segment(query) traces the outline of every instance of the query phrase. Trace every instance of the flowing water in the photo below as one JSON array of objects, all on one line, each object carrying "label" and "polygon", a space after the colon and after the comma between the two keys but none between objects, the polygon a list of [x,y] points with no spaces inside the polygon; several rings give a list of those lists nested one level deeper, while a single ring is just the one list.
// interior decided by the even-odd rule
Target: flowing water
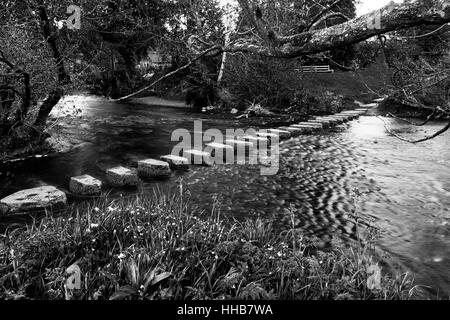
[{"label": "flowing water", "polygon": [[[450,294],[450,169],[448,165],[450,158],[449,133],[422,144],[414,145],[403,142],[387,134],[384,123],[376,117],[362,117],[357,120],[317,135],[302,136],[282,142],[280,148],[280,169],[278,175],[261,177],[259,167],[231,165],[207,167],[195,167],[187,173],[177,173],[175,177],[163,182],[145,183],[141,188],[147,189],[160,184],[175,185],[175,181],[182,177],[194,203],[201,208],[209,209],[215,199],[220,199],[222,215],[237,218],[259,216],[273,219],[281,227],[290,226],[293,216],[296,226],[325,239],[334,237],[355,238],[356,228],[351,212],[356,212],[363,223],[370,223],[382,232],[379,247],[415,274],[417,284],[434,286],[442,293]],[[223,130],[241,127],[238,121],[218,119],[192,113],[187,109],[114,103],[91,97],[78,97],[74,102],[82,111],[78,117],[64,119],[64,131],[84,143],[70,153],[19,163],[0,171],[0,198],[21,189],[50,184],[67,190],[69,177],[87,173],[102,179],[107,168],[118,165],[132,165],[136,160],[170,154],[175,142],[171,142],[172,130],[183,128],[193,131],[193,120],[203,120],[203,129],[214,128]],[[394,119],[384,119],[392,129],[409,138],[420,137],[439,130],[443,123],[433,123],[418,129]],[[59,116],[74,104],[66,103]]]}]

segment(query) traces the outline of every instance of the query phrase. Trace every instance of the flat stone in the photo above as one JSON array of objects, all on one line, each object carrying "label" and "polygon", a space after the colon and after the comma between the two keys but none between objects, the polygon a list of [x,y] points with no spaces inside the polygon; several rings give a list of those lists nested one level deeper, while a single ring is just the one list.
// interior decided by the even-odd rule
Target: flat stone
[{"label": "flat stone", "polygon": [[89,175],[84,175],[80,176],[71,178],[69,188],[72,193],[77,195],[84,196],[95,196],[101,194],[102,182],[99,180]]},{"label": "flat stone", "polygon": [[184,151],[184,155],[190,162],[190,164],[201,165],[209,165],[211,162],[211,156],[209,153],[199,150],[191,149],[193,150],[186,150]]},{"label": "flat stone", "polygon": [[368,110],[363,111],[354,110],[350,111],[344,111],[339,114],[357,115],[361,115],[366,113],[367,111]]},{"label": "flat stone", "polygon": [[20,191],[0,200],[0,214],[14,214],[23,212],[27,212],[62,207],[67,205],[67,197],[65,193],[52,186],[44,186]]},{"label": "flat stone", "polygon": [[169,163],[170,168],[177,170],[187,170],[189,166],[189,159],[183,157],[172,155],[165,155],[167,156],[162,156],[160,159],[165,162]]},{"label": "flat stone", "polygon": [[242,147],[246,148],[253,149],[254,145],[252,142],[250,142],[239,140],[232,139],[228,139],[224,142],[230,146],[231,146],[235,148]]},{"label": "flat stone", "polygon": [[291,137],[291,133],[290,132],[286,130],[274,129],[268,129],[268,132],[276,134],[282,139],[289,139]]},{"label": "flat stone", "polygon": [[205,150],[210,151],[211,157],[216,157],[216,155],[220,155],[220,151],[222,153],[222,157],[226,160],[229,155],[230,157],[234,155],[234,148],[231,146],[226,144],[218,143],[208,143],[210,144],[206,144],[207,149]]},{"label": "flat stone", "polygon": [[208,143],[210,144],[206,144],[206,146],[217,150],[230,151],[234,151],[233,147],[230,146],[226,144],[218,143]]},{"label": "flat stone", "polygon": [[249,141],[249,142],[253,143],[254,147],[255,148],[262,146],[267,147],[270,145],[270,139],[266,137],[262,137],[252,136],[246,135],[248,136],[243,136],[241,139],[245,141]]},{"label": "flat stone", "polygon": [[329,121],[333,124],[339,124],[343,122],[343,120],[342,119],[338,117],[327,116],[325,117],[319,117],[316,119],[323,119]]},{"label": "flat stone", "polygon": [[323,129],[323,124],[317,124],[306,122],[302,122],[294,125],[295,126],[307,126],[320,129]]},{"label": "flat stone", "polygon": [[291,133],[292,136],[297,136],[302,134],[303,133],[312,131],[312,128],[308,127],[309,128],[303,127],[282,127],[279,129],[284,130],[285,130]]},{"label": "flat stone", "polygon": [[348,115],[340,114],[336,114],[331,117],[338,118],[339,118],[343,120],[344,121],[349,121],[355,118],[355,116],[350,115],[346,114]]},{"label": "flat stone", "polygon": [[257,135],[259,137],[266,138],[270,138],[270,139],[279,137],[278,135],[274,133],[262,132],[258,132]]},{"label": "flat stone", "polygon": [[304,124],[296,124],[292,126],[295,127],[303,129],[303,132],[307,132],[308,133],[313,132],[313,131],[322,129],[322,127],[315,126],[311,124],[306,125]]},{"label": "flat stone", "polygon": [[116,187],[133,186],[138,186],[139,180],[136,170],[128,168],[122,167],[115,167],[106,171],[106,177],[109,184]]},{"label": "flat stone", "polygon": [[332,121],[331,120],[321,119],[316,119],[314,120],[309,120],[308,123],[315,124],[321,124],[324,128],[328,127],[332,125]]},{"label": "flat stone", "polygon": [[171,175],[171,171],[170,166],[168,162],[152,159],[148,159],[144,160],[138,161],[138,175],[144,178],[157,178],[166,177]]}]

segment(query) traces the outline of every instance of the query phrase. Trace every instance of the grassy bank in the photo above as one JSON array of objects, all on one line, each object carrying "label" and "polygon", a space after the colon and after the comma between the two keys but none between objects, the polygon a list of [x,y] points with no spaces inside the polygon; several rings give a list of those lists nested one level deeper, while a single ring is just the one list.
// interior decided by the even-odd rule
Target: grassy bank
[{"label": "grassy bank", "polygon": [[[239,223],[223,221],[215,208],[208,214],[190,211],[182,195],[169,196],[156,194],[116,200],[101,199],[93,204],[76,207],[72,210],[72,216],[56,217],[49,216],[24,230],[15,230],[4,235],[0,249],[0,299],[32,298],[37,299],[219,299],[411,299],[416,293],[409,278],[405,275],[382,275],[381,290],[368,290],[367,284],[368,275],[366,271],[371,259],[371,247],[349,248],[337,243],[328,252],[316,251],[316,240],[304,237],[300,231],[294,229],[279,233],[273,229],[271,223],[260,220]],[[66,269],[73,264],[78,265],[82,273],[80,290],[64,290],[67,276]]]}]

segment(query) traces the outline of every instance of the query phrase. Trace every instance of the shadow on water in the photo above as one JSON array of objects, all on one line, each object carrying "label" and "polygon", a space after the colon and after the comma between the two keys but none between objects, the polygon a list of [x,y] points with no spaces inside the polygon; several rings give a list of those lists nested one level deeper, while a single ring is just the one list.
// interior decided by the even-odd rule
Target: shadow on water
[{"label": "shadow on water", "polygon": [[[280,229],[290,226],[293,211],[296,226],[323,239],[338,237],[349,239],[355,238],[356,227],[351,216],[355,211],[364,223],[371,223],[383,233],[379,246],[416,274],[416,283],[437,287],[443,292],[450,293],[450,169],[447,164],[450,159],[449,133],[420,145],[412,145],[388,135],[381,120],[374,117],[363,117],[358,120],[318,135],[304,136],[282,142],[280,149],[280,168],[277,175],[261,176],[259,167],[231,165],[215,166],[209,168],[197,167],[186,173],[178,173],[167,181],[147,182],[140,186],[140,192],[163,186],[173,187],[182,176],[195,206],[207,210],[215,199],[220,200],[222,215],[239,218],[260,216],[273,219]],[[87,173],[102,179],[107,168],[118,165],[133,165],[137,160],[169,154],[176,142],[171,142],[172,131],[181,127],[193,131],[193,121],[203,119],[204,129],[215,128],[222,130],[239,127],[239,123],[232,120],[219,120],[195,114],[186,109],[180,109],[132,104],[119,104],[91,98],[83,103],[83,109],[80,118],[66,120],[64,130],[86,143],[70,153],[17,164],[0,175],[0,196],[5,196],[18,190],[48,184],[67,189],[69,177]],[[439,122],[416,130],[394,119],[386,119],[392,128],[411,138],[422,136],[436,131],[442,127]],[[115,190],[113,195],[126,194],[128,190]]]}]

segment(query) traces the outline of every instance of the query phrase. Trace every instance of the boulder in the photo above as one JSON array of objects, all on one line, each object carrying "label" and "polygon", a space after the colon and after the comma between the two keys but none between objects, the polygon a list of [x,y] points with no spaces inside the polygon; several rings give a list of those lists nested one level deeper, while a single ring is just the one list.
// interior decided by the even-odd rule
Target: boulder
[{"label": "boulder", "polygon": [[166,177],[171,175],[171,171],[169,163],[166,162],[153,159],[145,159],[147,160],[142,160],[138,162],[138,175],[144,178],[159,178]]},{"label": "boulder", "polygon": [[211,154],[200,150],[191,149],[193,150],[185,150],[184,152],[184,156],[189,160],[191,164],[198,165],[210,165],[211,163]]},{"label": "boulder", "polygon": [[123,167],[115,167],[117,168],[108,169],[106,173],[108,183],[115,187],[133,186],[137,186],[139,182],[138,176],[136,170],[131,169]]},{"label": "boulder", "polygon": [[277,129],[268,129],[268,132],[271,133],[277,134],[280,138],[281,139],[287,139],[291,138],[291,133],[289,131]]},{"label": "boulder", "polygon": [[20,191],[0,200],[0,214],[10,214],[55,208],[67,205],[67,198],[65,193],[52,186],[44,186]]},{"label": "boulder", "polygon": [[170,167],[171,168],[175,170],[187,170],[189,167],[189,160],[186,158],[178,156],[172,155],[165,155],[167,156],[162,156],[160,159],[163,161],[168,163]]},{"label": "boulder", "polygon": [[71,178],[69,188],[72,193],[76,195],[83,196],[96,196],[101,194],[102,182],[99,180],[89,175],[84,175],[80,176]]}]

